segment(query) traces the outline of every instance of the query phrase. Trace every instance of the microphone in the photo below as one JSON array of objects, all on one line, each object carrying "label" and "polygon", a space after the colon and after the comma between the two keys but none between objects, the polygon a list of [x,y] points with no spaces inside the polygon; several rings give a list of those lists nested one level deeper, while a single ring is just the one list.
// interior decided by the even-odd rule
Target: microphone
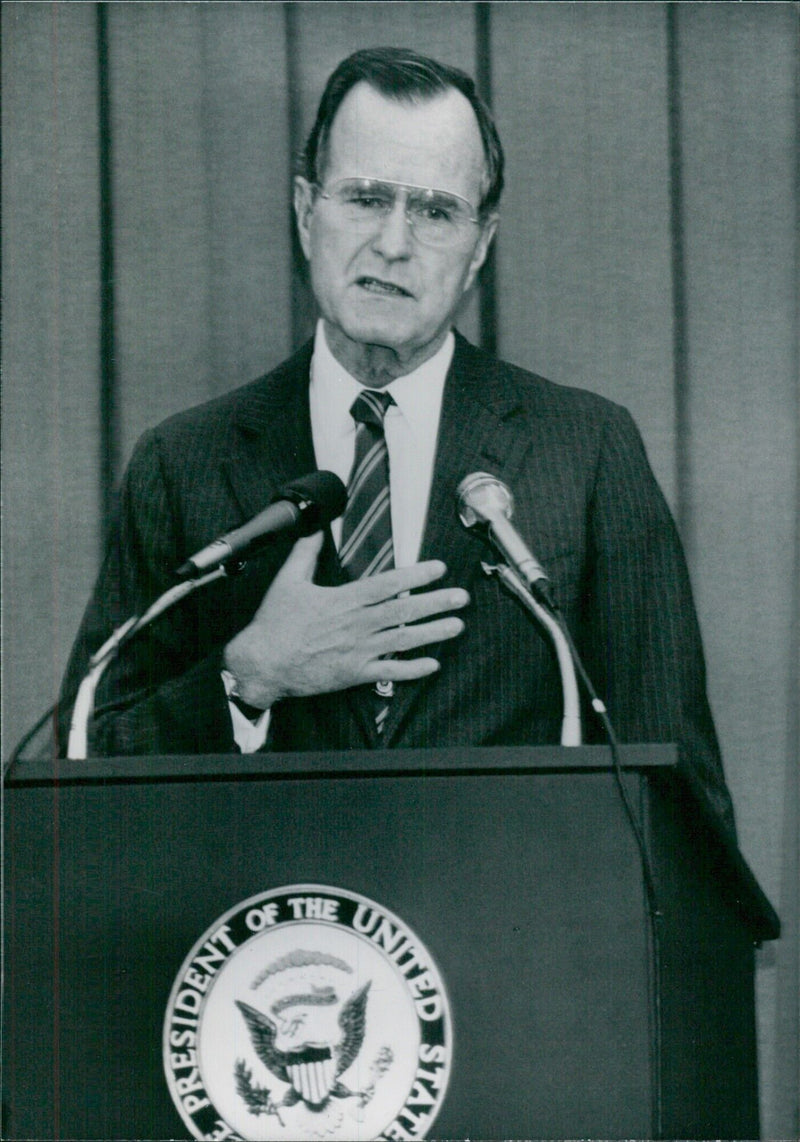
[{"label": "microphone", "polygon": [[482,472],[474,472],[462,479],[457,488],[459,514],[462,524],[468,528],[478,525],[485,526],[493,543],[535,596],[550,608],[555,609],[547,574],[511,522],[514,506],[513,497],[508,487],[495,476]]},{"label": "microphone", "polygon": [[341,515],[345,508],[347,497],[345,486],[338,476],[329,471],[316,471],[286,483],[275,495],[269,506],[243,525],[224,534],[190,557],[176,572],[179,577],[192,579],[225,563],[235,556],[241,558],[253,554],[266,545],[272,535],[293,529],[299,535],[310,535]]}]

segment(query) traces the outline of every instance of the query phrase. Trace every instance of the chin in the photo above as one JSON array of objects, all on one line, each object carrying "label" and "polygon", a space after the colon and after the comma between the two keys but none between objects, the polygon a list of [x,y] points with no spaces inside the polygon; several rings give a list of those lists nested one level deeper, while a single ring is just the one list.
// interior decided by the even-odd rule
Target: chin
[{"label": "chin", "polygon": [[352,321],[342,327],[345,334],[350,340],[361,344],[381,346],[389,350],[399,351],[409,344],[407,333],[397,321],[393,321],[387,317],[383,320],[364,317]]}]

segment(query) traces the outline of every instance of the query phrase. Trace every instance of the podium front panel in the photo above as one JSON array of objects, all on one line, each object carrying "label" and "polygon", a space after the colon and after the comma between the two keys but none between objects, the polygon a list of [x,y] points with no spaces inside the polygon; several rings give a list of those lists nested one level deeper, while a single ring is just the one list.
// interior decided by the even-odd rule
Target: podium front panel
[{"label": "podium front panel", "polygon": [[363,894],[402,918],[423,942],[440,970],[450,1002],[453,1024],[453,1060],[448,1092],[434,1126],[437,1137],[644,1137],[652,1134],[651,1011],[647,928],[638,857],[609,773],[502,773],[253,780],[90,784],[15,788],[7,794],[6,1138],[174,1138],[188,1135],[167,1091],[162,1062],[162,1026],[171,986],[188,951],[217,917],[250,896],[285,885],[314,883]]}]

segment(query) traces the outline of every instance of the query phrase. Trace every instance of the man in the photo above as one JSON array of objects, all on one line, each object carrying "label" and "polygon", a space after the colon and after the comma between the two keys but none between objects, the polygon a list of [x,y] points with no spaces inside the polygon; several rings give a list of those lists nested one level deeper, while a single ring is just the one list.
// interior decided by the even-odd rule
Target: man
[{"label": "man", "polygon": [[[544,564],[592,678],[623,741],[676,740],[728,823],[732,814],[705,692],[702,651],[679,540],[628,413],[593,394],[558,386],[482,354],[452,332],[453,317],[486,257],[495,232],[503,177],[502,151],[490,115],[465,74],[401,49],[356,52],[329,79],[295,187],[297,224],[321,318],[314,341],[264,379],[160,425],[141,440],[124,481],[117,529],[68,668],[62,703],[68,708],[89,655],[126,616],[140,611],[174,580],[174,568],[210,540],[256,513],[286,480],[317,468],[333,470],[350,484],[348,509],[329,531],[296,542],[277,540],[238,575],[177,606],[125,650],[100,685],[92,748],[101,753],[196,752],[546,743],[558,741],[561,701],[558,670],[547,636],[481,567],[491,549],[461,526],[455,508],[456,487],[467,473],[488,469],[515,489],[518,527]],[[589,720],[587,737],[599,741],[601,731]]]}]

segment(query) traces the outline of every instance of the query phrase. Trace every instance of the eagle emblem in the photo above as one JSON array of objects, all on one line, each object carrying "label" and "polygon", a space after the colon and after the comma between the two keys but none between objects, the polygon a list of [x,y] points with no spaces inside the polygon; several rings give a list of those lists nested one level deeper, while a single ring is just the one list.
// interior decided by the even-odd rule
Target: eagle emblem
[{"label": "eagle emblem", "polygon": [[[296,1048],[284,1052],[276,1046],[280,1033],[291,1035],[306,1023],[301,1015],[287,1007],[280,1023],[268,1015],[241,1001],[236,1001],[248,1027],[255,1053],[270,1072],[280,1080],[291,1085],[296,1095],[288,1097],[288,1105],[301,1098],[312,1107],[323,1107],[330,1097],[343,1098],[359,1093],[350,1090],[339,1081],[339,1076],[347,1070],[360,1051],[364,1036],[367,998],[370,985],[369,981],[342,1005],[337,1021],[342,1034],[338,1041],[328,1042],[306,1040]],[[296,997],[297,1004],[336,1002],[335,996],[313,992],[309,995]]]},{"label": "eagle emblem", "polygon": [[[364,1041],[370,981],[352,991],[348,990],[346,976],[353,971],[343,960],[323,953],[298,950],[271,965],[259,977],[255,986],[265,985],[268,1010],[260,1009],[242,1000],[235,1002],[245,1021],[256,1056],[273,1076],[289,1086],[281,1105],[290,1106],[302,1100],[311,1111],[321,1111],[331,1099],[358,1098],[362,1105],[373,1095],[374,1082],[363,1091],[349,1089],[340,1078],[357,1058]],[[237,1083],[252,1112],[278,1113],[269,1091],[251,1086],[243,1060],[237,1060]],[[255,1103],[253,1091],[260,1090],[260,1111]]]},{"label": "eagle emblem", "polygon": [[165,1074],[175,1106],[194,1139],[224,1137],[276,1142],[342,1142],[393,1137],[425,1138],[445,1096],[451,1062],[451,1032],[448,1000],[436,968],[423,944],[401,919],[376,902],[342,889],[316,884],[292,884],[262,892],[234,906],[216,920],[195,943],[175,978],[165,1018],[163,1043]]}]

